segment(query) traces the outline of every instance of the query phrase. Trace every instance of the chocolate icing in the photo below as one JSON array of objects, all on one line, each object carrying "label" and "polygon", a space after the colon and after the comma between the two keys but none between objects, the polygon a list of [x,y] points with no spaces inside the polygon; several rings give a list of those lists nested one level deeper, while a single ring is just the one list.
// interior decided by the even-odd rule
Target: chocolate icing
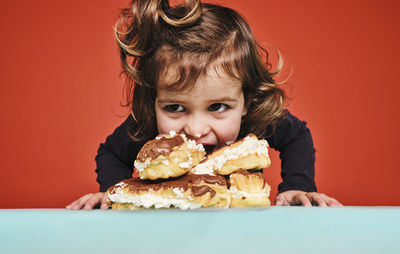
[{"label": "chocolate icing", "polygon": [[212,198],[213,197],[214,197],[216,193],[212,188],[206,185],[201,185],[203,186],[192,186],[192,192],[194,196],[201,196],[207,193],[208,192],[210,192]]},{"label": "chocolate icing", "polygon": [[183,176],[190,182],[194,184],[200,184],[203,180],[205,183],[212,184],[219,184],[217,185],[227,186],[227,182],[226,180],[223,176],[219,175],[197,174],[187,174]]},{"label": "chocolate icing", "polygon": [[151,140],[145,143],[138,155],[137,158],[139,161],[143,162],[148,158],[155,159],[160,155],[167,155],[172,151],[174,147],[179,146],[185,142],[184,138],[180,135],[176,135],[176,136],[169,138],[168,138],[164,136],[158,136],[161,138]]},{"label": "chocolate icing", "polygon": [[[126,184],[128,189],[132,192],[147,191],[150,189],[157,191],[161,189],[165,189],[182,188],[184,192],[191,186],[192,191],[195,196],[200,196],[206,193],[206,192],[210,192],[212,197],[215,195],[215,191],[207,185],[200,185],[203,183],[212,184],[216,184],[224,186],[227,186],[227,182],[225,178],[221,176],[203,175],[186,174],[186,175],[180,177],[167,179],[168,180],[142,180],[139,178],[132,178],[122,181],[122,182]],[[115,186],[110,187],[110,192],[111,194],[115,193],[115,189],[121,187]]]},{"label": "chocolate icing", "polygon": [[181,181],[183,180],[177,178],[173,178],[166,180],[157,180],[153,181],[147,180],[142,180],[139,178],[132,178],[122,181],[128,185],[127,189],[128,188],[130,192],[148,191],[150,189],[157,191],[163,188],[163,189],[172,188],[170,189],[177,188],[181,188],[185,191],[188,189],[189,183],[188,181]]}]

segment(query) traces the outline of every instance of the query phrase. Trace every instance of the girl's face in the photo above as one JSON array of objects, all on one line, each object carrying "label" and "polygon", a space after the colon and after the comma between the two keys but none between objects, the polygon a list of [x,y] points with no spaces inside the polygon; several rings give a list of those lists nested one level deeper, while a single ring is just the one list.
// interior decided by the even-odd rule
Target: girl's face
[{"label": "girl's face", "polygon": [[155,103],[155,109],[158,129],[159,133],[168,133],[172,130],[178,133],[184,134],[189,138],[195,140],[199,144],[203,144],[208,151],[220,148],[236,140],[240,129],[242,115],[246,113],[244,105],[244,96],[242,90],[241,82],[237,80],[219,76],[214,72],[206,76],[199,78],[193,89],[187,89],[179,91],[157,87],[157,95]]}]

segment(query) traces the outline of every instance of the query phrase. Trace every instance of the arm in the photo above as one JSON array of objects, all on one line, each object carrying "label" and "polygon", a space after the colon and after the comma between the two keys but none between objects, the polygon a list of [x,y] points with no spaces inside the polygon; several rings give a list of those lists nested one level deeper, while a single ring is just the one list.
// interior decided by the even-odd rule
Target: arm
[{"label": "arm", "polygon": [[287,115],[278,121],[275,132],[271,137],[267,139],[271,147],[279,151],[281,160],[281,176],[283,180],[278,189],[278,194],[275,200],[275,205],[292,205],[301,204],[305,206],[310,206],[314,203],[320,206],[342,206],[338,201],[321,193],[317,193],[315,181],[315,151],[310,131],[306,125],[306,122],[300,120],[287,111]]},{"label": "arm", "polygon": [[283,181],[278,188],[279,193],[290,190],[299,190],[307,192],[316,192],[315,175],[315,151],[310,131],[307,127],[305,122],[298,119],[287,111],[285,117],[284,117],[278,121],[274,134],[269,138],[267,140],[270,146],[280,152],[281,164],[281,176]]},{"label": "arm", "polygon": [[133,169],[133,163],[141,147],[143,146],[144,142],[133,141],[128,133],[133,128],[135,128],[134,120],[131,115],[110,135],[107,138],[104,144],[100,144],[96,158],[95,158],[97,167],[96,172],[98,175],[96,180],[100,185],[100,192],[105,192],[109,187],[122,180],[132,177]]}]

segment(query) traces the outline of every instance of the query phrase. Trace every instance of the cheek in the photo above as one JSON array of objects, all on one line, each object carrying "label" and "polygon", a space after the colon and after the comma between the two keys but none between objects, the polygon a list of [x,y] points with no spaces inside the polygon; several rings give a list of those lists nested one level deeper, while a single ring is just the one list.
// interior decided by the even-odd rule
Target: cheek
[{"label": "cheek", "polygon": [[219,124],[217,135],[221,143],[231,142],[236,140],[238,136],[241,124],[241,117],[233,117],[228,121]]},{"label": "cheek", "polygon": [[167,133],[167,130],[169,126],[169,123],[165,116],[164,116],[156,111],[157,128],[159,133]]},{"label": "cheek", "polygon": [[179,129],[179,125],[177,121],[172,119],[168,117],[164,114],[156,111],[157,128],[159,133],[169,133],[169,131],[174,130],[178,132],[180,131]]}]

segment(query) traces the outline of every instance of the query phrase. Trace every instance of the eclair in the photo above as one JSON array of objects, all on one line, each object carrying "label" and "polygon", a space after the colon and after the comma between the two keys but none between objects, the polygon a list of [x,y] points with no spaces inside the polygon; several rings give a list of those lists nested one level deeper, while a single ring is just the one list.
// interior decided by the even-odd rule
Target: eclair
[{"label": "eclair", "polygon": [[141,179],[149,179],[153,180],[158,179],[166,179],[172,177],[177,177],[186,173],[194,166],[204,159],[206,153],[203,146],[192,140],[187,139],[185,135],[176,133],[172,131],[168,134],[159,134],[156,138],[145,143],[138,155],[134,163],[135,168],[136,168]]},{"label": "eclair", "polygon": [[270,186],[266,183],[262,173],[250,173],[244,170],[242,170],[229,175],[229,184],[230,186],[229,191],[231,194],[231,202],[230,207],[265,207],[270,206],[270,202],[269,198],[270,192]]},{"label": "eclair", "polygon": [[270,159],[268,153],[268,144],[266,140],[262,139],[259,140],[254,134],[250,134],[242,139],[213,152],[204,160],[190,170],[191,173],[196,174],[228,175],[239,170],[245,170],[262,168],[266,168],[270,166]]},{"label": "eclair", "polygon": [[112,209],[119,210],[134,210],[142,208],[178,208],[183,210],[190,209],[194,209],[202,207],[209,207],[228,208],[231,202],[231,195],[227,189],[227,182],[225,178],[221,176],[199,175],[185,174],[187,175],[172,179],[152,181],[148,180],[142,180],[139,178],[131,178],[120,182],[109,188],[107,192],[108,196],[108,202]]}]

